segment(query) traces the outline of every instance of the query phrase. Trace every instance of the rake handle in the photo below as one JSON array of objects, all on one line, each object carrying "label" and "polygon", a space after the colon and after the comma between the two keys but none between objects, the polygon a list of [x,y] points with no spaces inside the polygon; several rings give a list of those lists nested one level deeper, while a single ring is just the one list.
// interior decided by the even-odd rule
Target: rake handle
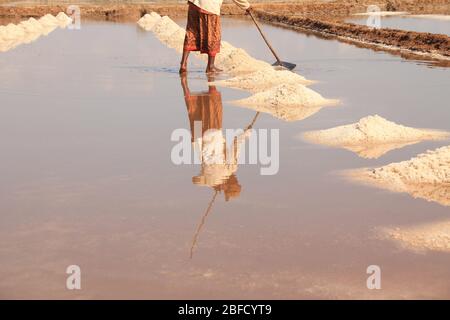
[{"label": "rake handle", "polygon": [[255,24],[262,37],[272,53],[276,59],[279,64],[282,65],[282,61],[281,60],[269,42],[262,30],[259,24],[253,15],[251,9],[250,10],[249,8],[248,13]]}]

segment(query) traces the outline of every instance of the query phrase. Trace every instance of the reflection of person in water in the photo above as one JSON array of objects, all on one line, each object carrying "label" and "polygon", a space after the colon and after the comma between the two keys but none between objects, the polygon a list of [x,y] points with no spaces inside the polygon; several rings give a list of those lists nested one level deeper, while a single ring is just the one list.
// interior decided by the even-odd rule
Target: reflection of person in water
[{"label": "reflection of person in water", "polygon": [[[245,140],[251,133],[251,129],[258,115],[257,114],[250,125],[239,135],[234,137],[232,145],[230,149],[228,149],[226,140],[222,131],[222,123],[223,111],[221,94],[217,90],[215,86],[209,86],[208,92],[194,93],[190,92],[185,75],[181,75],[181,82],[184,93],[189,119],[193,146],[198,145],[200,149],[201,165],[201,173],[197,176],[193,177],[192,181],[195,185],[211,187],[214,191],[213,196],[201,220],[194,237],[191,249],[191,258],[201,230],[213,206],[218,194],[223,192],[226,201],[239,197],[241,190],[241,186],[238,181],[236,174],[238,167],[238,160],[241,147]],[[195,123],[201,121],[201,134],[195,132]],[[210,75],[208,79],[210,83],[214,80]]]},{"label": "reflection of person in water", "polygon": [[[189,118],[192,137],[192,142],[200,147],[201,165],[201,173],[197,176],[193,177],[193,183],[197,185],[208,186],[212,188],[217,192],[224,192],[225,200],[227,201],[240,195],[241,187],[235,174],[238,168],[238,160],[240,147],[250,132],[249,129],[234,139],[231,150],[227,149],[226,139],[223,135],[222,128],[222,123],[223,111],[221,93],[213,86],[209,86],[208,92],[195,93],[191,93],[188,87],[186,76],[182,76],[181,81],[185,97],[185,100]],[[195,136],[195,122],[202,121],[201,135]],[[209,78],[210,82],[214,79]]]}]

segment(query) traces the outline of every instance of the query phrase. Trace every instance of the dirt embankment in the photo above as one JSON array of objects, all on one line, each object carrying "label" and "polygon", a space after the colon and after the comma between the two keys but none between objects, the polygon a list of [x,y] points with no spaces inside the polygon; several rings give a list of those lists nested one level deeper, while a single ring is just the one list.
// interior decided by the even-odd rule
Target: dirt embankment
[{"label": "dirt embankment", "polygon": [[[259,18],[267,22],[322,36],[337,38],[342,41],[360,46],[372,48],[376,50],[382,50],[401,55],[407,58],[426,58],[438,61],[441,65],[450,66],[450,36],[391,29],[373,29],[369,27],[344,22],[344,19],[354,13],[366,12],[368,5],[378,5],[382,11],[405,11],[417,14],[450,14],[450,4],[448,0],[354,0],[312,1],[306,0],[293,3],[255,3],[253,6]],[[185,16],[187,7],[185,3],[179,4],[110,4],[100,5],[80,4],[82,19],[91,19],[121,21],[136,21],[145,14],[154,11],[162,15],[168,15],[172,17]],[[55,14],[61,11],[66,11],[67,5],[36,5],[0,6],[0,17],[9,22],[30,17],[39,17],[48,13]],[[233,4],[223,4],[222,15],[244,15],[243,11]]]},{"label": "dirt embankment", "polygon": [[362,13],[367,11],[368,6],[372,5],[376,5],[383,11],[405,11],[410,13],[433,14],[450,14],[450,4],[448,0],[335,0],[333,1],[315,1],[281,5],[276,3],[270,4],[264,4],[260,6],[255,6],[255,8],[261,9],[267,12],[281,14],[288,16],[299,16],[325,20],[337,20],[341,21],[345,18],[355,13]]},{"label": "dirt embankment", "polygon": [[[82,19],[92,19],[135,22],[140,18],[147,13],[156,12],[162,15],[167,15],[172,17],[183,16],[187,15],[187,6],[185,3],[175,4],[153,4],[107,4],[101,5],[81,4],[79,5],[81,12]],[[64,4],[56,5],[31,5],[9,6],[0,6],[0,18],[19,18],[38,17],[48,13],[52,14],[62,11],[66,11],[68,6]],[[227,4],[223,4],[222,11],[222,15],[243,15],[244,11],[239,8],[235,5]],[[254,4],[258,8],[263,8],[265,4]]]},{"label": "dirt embankment", "polygon": [[403,54],[407,57],[412,56],[426,57],[439,60],[450,61],[450,37],[445,35],[390,29],[376,29],[361,25],[357,25],[338,21],[330,21],[298,16],[289,16],[278,13],[271,13],[261,10],[257,10],[257,16],[261,19],[273,23],[284,25],[328,36],[337,37],[347,42],[353,42],[366,47],[375,47],[375,49],[380,49],[390,51],[395,51]]},{"label": "dirt embankment", "polygon": [[[447,0],[343,0],[329,1],[299,0],[292,2],[262,2],[254,0],[252,4],[255,9],[271,13],[282,14],[286,16],[298,16],[329,20],[339,20],[354,13],[365,12],[369,5],[378,5],[382,10],[395,11],[406,11],[414,13],[433,13],[450,14],[450,6]],[[100,5],[80,3],[83,18],[98,19],[105,19],[125,21],[135,21],[146,13],[157,12],[161,15],[168,15],[173,17],[186,15],[187,7],[185,3],[175,3],[158,4],[154,3],[142,4],[131,3],[127,4],[108,3]],[[26,3],[19,5],[0,5],[0,18],[27,17],[36,17],[48,13],[56,13],[67,8],[68,3],[42,5],[42,4],[31,5]],[[222,7],[222,15],[244,15],[243,11],[233,4],[225,3]],[[7,3],[12,1],[3,1]]]}]

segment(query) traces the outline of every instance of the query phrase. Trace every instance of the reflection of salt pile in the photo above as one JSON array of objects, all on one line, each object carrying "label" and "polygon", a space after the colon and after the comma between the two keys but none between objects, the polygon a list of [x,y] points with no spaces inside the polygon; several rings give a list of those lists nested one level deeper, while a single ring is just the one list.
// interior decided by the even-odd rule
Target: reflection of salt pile
[{"label": "reflection of salt pile", "polygon": [[445,252],[450,252],[450,221],[441,221],[443,222],[438,222],[415,226],[402,228],[385,228],[378,230],[377,235],[380,239],[393,241],[400,245],[403,248],[410,250],[419,252],[427,250]]},{"label": "reflection of salt pile", "polygon": [[267,70],[262,70],[225,80],[216,81],[212,84],[245,90],[255,93],[260,91],[267,90],[278,85],[289,83],[297,83],[305,85],[313,83],[313,81],[308,80],[301,76],[293,72],[286,70],[280,70],[271,69]]},{"label": "reflection of salt pile", "polygon": [[396,192],[406,192],[415,197],[437,202],[443,205],[450,206],[450,146],[446,146],[420,155],[410,160],[397,163],[393,163],[380,168],[368,170],[369,169],[357,170],[351,172],[351,178]]},{"label": "reflection of salt pile", "polygon": [[6,26],[0,26],[0,52],[4,52],[12,49],[21,44],[32,42],[41,36],[46,35],[58,27],[65,28],[70,24],[72,20],[65,13],[61,12],[55,17],[49,14],[42,17],[38,20],[31,18],[18,24],[19,25],[9,24]]},{"label": "reflection of salt pile", "polygon": [[391,150],[402,147],[406,145],[417,143],[424,140],[431,140],[442,139],[448,137],[449,133],[439,131],[418,129],[407,127],[388,121],[378,115],[365,117],[356,123],[325,130],[306,132],[303,137],[310,142],[331,146],[341,147],[354,152],[365,158],[377,158]]}]

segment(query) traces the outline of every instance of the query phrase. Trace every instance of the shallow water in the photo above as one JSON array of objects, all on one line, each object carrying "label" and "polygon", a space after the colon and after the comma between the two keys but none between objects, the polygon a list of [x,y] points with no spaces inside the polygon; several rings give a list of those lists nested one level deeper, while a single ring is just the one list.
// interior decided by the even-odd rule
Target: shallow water
[{"label": "shallow water", "polygon": [[[412,31],[421,32],[426,32],[430,33],[450,35],[450,20],[442,20],[431,18],[425,18],[402,16],[388,16],[386,17],[381,17],[381,27],[384,28],[396,29]],[[347,21],[355,24],[366,25],[368,17],[353,17],[346,20]]]},{"label": "shallow water", "polygon": [[[376,160],[363,159],[348,151],[311,145],[295,138],[302,132],[350,123],[373,113],[408,126],[450,130],[449,85],[448,69],[433,67],[418,61],[407,61],[397,57],[266,25],[264,29],[283,58],[298,65],[297,71],[308,78],[321,81],[311,87],[326,97],[342,99],[342,105],[323,109],[305,120],[287,123],[262,113],[253,128],[280,129],[280,172],[275,176],[261,176],[256,165],[241,165],[236,176],[241,189],[239,196],[225,202],[223,193],[218,194],[200,232],[191,258],[191,248],[195,233],[214,194],[211,188],[194,185],[191,178],[200,173],[200,165],[174,166],[169,155],[174,144],[169,138],[174,129],[190,127],[181,83],[177,71],[179,55],[133,24],[95,23],[84,22],[80,31],[56,30],[48,36],[0,55],[0,129],[0,147],[2,151],[0,193],[0,297],[5,298],[393,298],[450,298],[450,255],[443,253],[418,253],[402,250],[390,242],[375,239],[372,234],[375,227],[412,225],[449,219],[449,207],[348,182],[336,174],[339,170],[382,165],[407,159],[430,148],[447,145],[448,141],[417,144],[393,151]],[[265,61],[273,60],[254,27],[248,21],[223,19],[224,39]],[[216,87],[221,92],[223,107],[223,128],[243,128],[253,120],[255,112],[230,105],[229,101],[248,96],[246,92]],[[188,83],[191,92],[208,91],[203,62],[192,60]],[[73,264],[80,265],[82,272],[82,291],[66,290],[66,267]],[[382,268],[382,290],[368,290],[366,268],[374,263]]]}]

